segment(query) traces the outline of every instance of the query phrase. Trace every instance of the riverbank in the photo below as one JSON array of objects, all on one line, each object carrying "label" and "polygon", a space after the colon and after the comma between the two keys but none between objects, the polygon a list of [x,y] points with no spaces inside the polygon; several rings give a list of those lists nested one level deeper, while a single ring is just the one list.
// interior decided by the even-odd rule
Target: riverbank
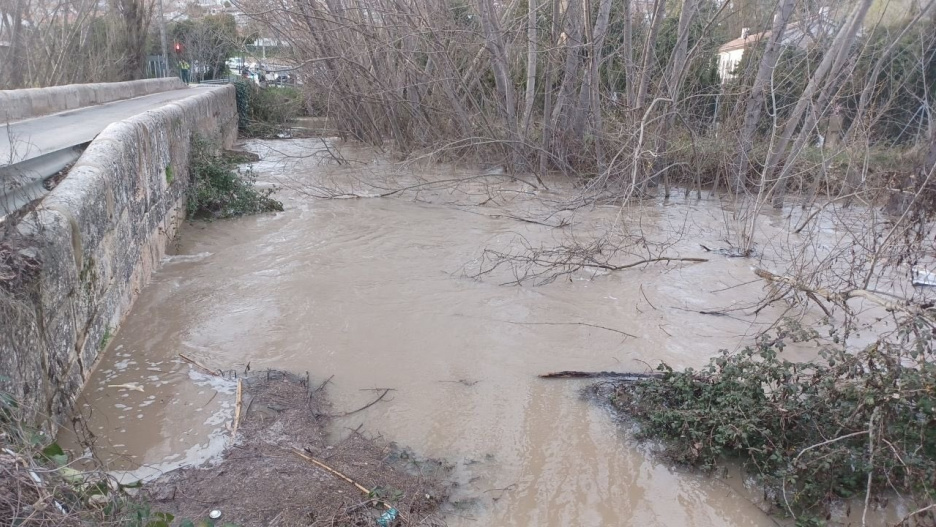
[{"label": "riverbank", "polygon": [[240,526],[298,525],[379,525],[377,519],[399,517],[398,525],[444,525],[435,512],[446,499],[447,491],[442,481],[447,468],[439,462],[418,460],[414,455],[393,445],[366,436],[357,430],[338,442],[329,442],[327,429],[334,415],[326,396],[327,382],[310,387],[308,379],[278,371],[255,373],[243,381],[243,397],[231,433],[237,435],[218,462],[171,472],[144,486],[144,500],[154,509],[194,521],[209,518],[212,511],[219,511],[222,519]]},{"label": "riverbank", "polygon": [[[380,525],[381,518],[393,525],[444,526],[437,512],[449,493],[444,481],[449,468],[440,462],[423,460],[406,450],[357,430],[337,442],[329,439],[327,429],[335,416],[327,397],[327,381],[311,387],[308,378],[270,369],[238,380],[235,418],[227,424],[227,445],[221,454],[196,466],[187,466],[168,471],[146,483],[101,468],[92,444],[82,453],[63,448],[13,419],[19,408],[8,398],[0,402],[0,518],[14,525],[144,525],[151,527],[174,525],[219,525],[243,527],[277,525]],[[128,383],[120,389],[136,391],[142,386]]]}]

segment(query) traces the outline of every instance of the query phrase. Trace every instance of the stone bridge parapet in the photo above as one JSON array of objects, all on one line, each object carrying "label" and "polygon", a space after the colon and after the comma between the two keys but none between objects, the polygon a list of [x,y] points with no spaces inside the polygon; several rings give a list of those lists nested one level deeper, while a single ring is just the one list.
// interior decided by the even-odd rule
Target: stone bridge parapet
[{"label": "stone bridge parapet", "polygon": [[120,82],[65,85],[53,87],[0,91],[0,123],[12,122],[75,109],[153,94],[187,87],[179,78],[165,78]]},{"label": "stone bridge parapet", "polygon": [[108,126],[97,136],[63,180],[39,205],[16,225],[21,243],[14,248],[22,259],[41,262],[37,270],[3,290],[0,282],[0,392],[9,393],[34,411],[33,420],[54,429],[68,418],[74,403],[106,345],[127,314],[139,292],[157,266],[185,216],[186,191],[189,185],[189,152],[192,135],[197,134],[223,147],[230,147],[237,136],[237,116],[234,86],[193,91],[192,96]]}]

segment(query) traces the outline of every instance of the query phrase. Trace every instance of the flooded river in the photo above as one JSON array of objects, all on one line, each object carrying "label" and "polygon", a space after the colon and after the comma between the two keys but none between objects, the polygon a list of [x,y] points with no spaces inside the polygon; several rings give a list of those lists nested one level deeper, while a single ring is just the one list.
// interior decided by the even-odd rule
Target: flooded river
[{"label": "flooded river", "polygon": [[[337,413],[361,408],[375,397],[372,388],[393,388],[386,400],[335,423],[336,438],[363,423],[363,431],[454,464],[455,496],[448,524],[456,526],[767,526],[776,524],[755,505],[739,478],[709,478],[673,470],[634,443],[609,411],[582,398],[580,381],[538,379],[537,374],[560,370],[646,371],[663,360],[676,367],[701,365],[721,348],[736,349],[780,315],[779,306],[751,315],[709,316],[697,311],[754,305],[764,292],[749,267],[758,262],[706,253],[700,246],[725,247],[725,215],[717,199],[685,200],[636,208],[594,207],[547,216],[548,205],[571,197],[571,188],[534,192],[524,183],[494,178],[371,199],[319,199],[313,195],[350,193],[372,195],[419,182],[414,173],[443,180],[472,174],[443,165],[399,167],[363,150],[345,149],[350,163],[340,165],[323,157],[289,155],[321,150],[321,142],[293,140],[247,144],[264,158],[254,166],[261,183],[281,185],[282,213],[185,226],[172,252],[145,289],[109,347],[79,403],[99,453],[114,469],[153,474],[210,456],[222,447],[233,408],[232,384],[201,375],[179,359],[180,353],[212,367],[238,371],[277,368],[310,373],[314,384],[331,377],[328,390]],[[580,240],[616,225],[635,226],[654,245],[648,250],[630,228],[636,249],[622,263],[658,255],[707,258],[708,262],[658,263],[615,272],[577,271],[540,286],[501,285],[516,278],[518,270],[502,266],[487,274],[485,249],[516,250],[522,240],[533,248]],[[781,216],[760,221],[763,240],[788,240]],[[509,217],[535,218],[542,223],[568,222],[561,229]],[[136,382],[144,391],[119,386]]]}]

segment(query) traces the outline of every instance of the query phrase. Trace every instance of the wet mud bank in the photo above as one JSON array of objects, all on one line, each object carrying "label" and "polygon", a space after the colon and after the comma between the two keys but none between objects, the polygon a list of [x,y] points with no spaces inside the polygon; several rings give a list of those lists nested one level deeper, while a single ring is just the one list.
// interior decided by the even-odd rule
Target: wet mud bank
[{"label": "wet mud bank", "polygon": [[419,460],[411,453],[379,439],[372,438],[357,430],[338,442],[330,441],[327,432],[333,413],[327,398],[327,381],[311,387],[309,379],[279,371],[265,371],[242,378],[238,411],[230,429],[230,443],[218,460],[204,466],[183,468],[172,471],[145,485],[142,497],[152,509],[171,514],[180,521],[189,520],[193,522],[215,519],[241,526],[296,525],[380,525],[379,520],[395,525],[443,525],[436,510],[446,501],[447,490],[442,484],[448,469],[440,462]]}]

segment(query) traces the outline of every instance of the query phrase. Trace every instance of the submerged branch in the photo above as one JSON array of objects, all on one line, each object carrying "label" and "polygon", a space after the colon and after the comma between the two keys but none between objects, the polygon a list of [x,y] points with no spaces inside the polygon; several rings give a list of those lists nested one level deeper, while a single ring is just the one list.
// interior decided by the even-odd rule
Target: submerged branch
[{"label": "submerged branch", "polygon": [[662,374],[602,371],[596,372],[574,371],[560,371],[538,375],[538,377],[546,379],[569,378],[586,378],[590,379],[599,378],[612,378],[622,382],[635,382],[639,380],[662,378]]}]

